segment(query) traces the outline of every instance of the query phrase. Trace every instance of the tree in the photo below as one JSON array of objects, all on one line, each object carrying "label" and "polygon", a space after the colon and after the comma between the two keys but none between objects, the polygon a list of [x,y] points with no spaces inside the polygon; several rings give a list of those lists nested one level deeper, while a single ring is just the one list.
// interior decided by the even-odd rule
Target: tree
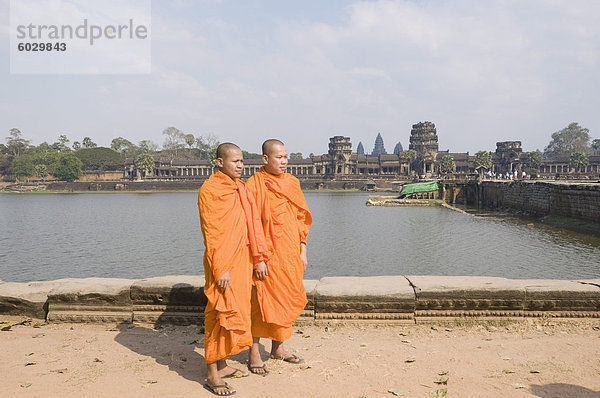
[{"label": "tree", "polygon": [[400,156],[405,159],[408,159],[410,163],[416,159],[417,155],[416,151],[412,149],[410,149],[402,151]]},{"label": "tree", "polygon": [[244,150],[242,150],[243,158],[244,160],[253,159],[262,159],[262,154],[255,153],[251,153]]},{"label": "tree", "polygon": [[74,151],[78,151],[81,147],[81,143],[77,142],[79,141],[74,141],[76,142],[73,142],[72,147]]},{"label": "tree", "polygon": [[187,134],[183,136],[186,143],[190,149],[192,148],[195,142],[195,137],[191,134]]},{"label": "tree", "polygon": [[138,149],[132,142],[122,137],[117,137],[111,141],[111,149],[120,153],[126,157],[134,157]]},{"label": "tree", "polygon": [[63,153],[59,158],[54,173],[58,178],[71,182],[79,178],[82,174],[82,164],[81,160],[72,153]]},{"label": "tree", "polygon": [[185,141],[185,137],[184,133],[180,130],[174,127],[169,127],[164,130],[162,134],[166,137],[163,146],[164,150],[170,151],[175,158],[177,157],[178,150],[183,148]]},{"label": "tree", "polygon": [[84,137],[82,141],[82,144],[83,148],[93,148],[97,147],[97,144],[93,142],[91,138],[89,137]]},{"label": "tree", "polygon": [[456,170],[456,165],[454,159],[452,155],[446,154],[448,155],[443,155],[440,162],[440,171],[445,174],[455,172]]},{"label": "tree", "polygon": [[211,147],[208,152],[207,154],[209,163],[213,168],[213,170],[215,166],[216,168],[217,162],[216,163],[217,157],[217,149],[218,145],[214,145],[216,146]]},{"label": "tree", "polygon": [[47,143],[43,141],[43,143],[34,148],[33,158],[33,162],[35,166],[36,170],[36,175],[43,179],[48,175],[46,174],[52,173],[58,161],[60,154]]},{"label": "tree", "polygon": [[19,178],[24,178],[27,182],[31,176],[35,175],[35,168],[32,156],[28,155],[26,156],[15,157],[12,161],[11,166],[11,171],[18,181]]},{"label": "tree", "polygon": [[96,170],[100,171],[115,170],[123,170],[124,156],[120,154],[120,153],[109,148],[99,147],[93,148],[86,148],[78,150],[75,154],[81,161],[83,170]]},{"label": "tree", "polygon": [[10,137],[5,138],[7,143],[6,148],[7,153],[14,157],[18,157],[25,153],[29,147],[30,141],[22,138],[22,134],[20,130],[16,128],[13,128],[9,130]]},{"label": "tree", "polygon": [[417,156],[417,155],[416,151],[412,149],[408,149],[401,152],[400,157],[404,159],[408,160],[408,171],[410,175],[411,169],[411,165],[415,160]]},{"label": "tree", "polygon": [[34,165],[35,175],[40,178],[45,182],[45,178],[48,176],[49,172],[49,167],[44,164],[38,164]]},{"label": "tree", "polygon": [[10,172],[11,160],[7,154],[0,153],[0,174],[5,174],[3,175],[10,174]]},{"label": "tree", "polygon": [[539,151],[532,151],[527,154],[527,163],[529,166],[529,170],[527,170],[528,174],[538,174],[541,165],[543,160],[542,153]]},{"label": "tree", "polygon": [[68,144],[70,141],[65,134],[59,136],[58,140],[54,143],[53,142],[52,146],[56,151],[61,152],[68,152],[69,150]]},{"label": "tree", "polygon": [[563,129],[552,134],[552,139],[549,144],[544,150],[544,157],[548,158],[569,157],[571,153],[575,152],[586,153],[590,153],[590,147],[589,143],[590,139],[589,130],[580,126],[575,121]]},{"label": "tree", "polygon": [[143,140],[139,142],[139,150],[143,153],[152,153],[157,152],[159,148],[158,145],[151,140]]},{"label": "tree", "polygon": [[591,144],[592,149],[595,151],[595,154],[600,155],[600,139],[594,139]]},{"label": "tree", "polygon": [[569,163],[570,167],[576,169],[577,171],[581,171],[581,170],[586,168],[589,164],[588,154],[579,152],[573,152],[570,156]]},{"label": "tree", "polygon": [[290,159],[303,159],[303,157],[302,153],[298,152],[299,153],[290,153],[289,158]]},{"label": "tree", "polygon": [[475,154],[474,163],[475,168],[483,167],[487,169],[491,169],[492,163],[492,157],[490,152],[481,150],[482,151],[479,151]]},{"label": "tree", "polygon": [[138,171],[138,178],[146,177],[146,174],[154,169],[155,163],[153,157],[147,153],[139,155],[135,163],[135,165]]},{"label": "tree", "polygon": [[211,133],[206,136],[200,136],[196,138],[196,147],[199,151],[199,155],[200,159],[210,160],[212,166],[216,166],[216,149],[220,143],[219,142],[217,137]]}]

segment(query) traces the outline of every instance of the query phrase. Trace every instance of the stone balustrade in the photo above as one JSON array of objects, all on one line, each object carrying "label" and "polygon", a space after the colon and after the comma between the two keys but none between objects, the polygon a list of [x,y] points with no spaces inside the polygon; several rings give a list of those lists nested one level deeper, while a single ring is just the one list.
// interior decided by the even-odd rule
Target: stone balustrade
[{"label": "stone balustrade", "polygon": [[[297,323],[329,324],[334,323],[394,324],[434,323],[468,318],[482,320],[507,319],[523,319],[531,317],[566,318],[600,318],[600,279],[586,280],[527,280],[470,276],[374,276],[370,277],[326,277],[319,280],[305,280],[308,303]],[[126,322],[184,324],[202,324],[206,298],[203,291],[204,276],[165,276],[138,280],[107,278],[63,279],[53,281],[21,283],[0,281],[0,314],[26,316],[45,319],[49,322]]]}]

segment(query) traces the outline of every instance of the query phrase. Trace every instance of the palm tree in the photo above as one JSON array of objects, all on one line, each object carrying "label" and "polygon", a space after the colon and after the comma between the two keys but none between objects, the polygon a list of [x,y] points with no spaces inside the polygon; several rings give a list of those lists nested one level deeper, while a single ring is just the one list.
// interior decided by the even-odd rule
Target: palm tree
[{"label": "palm tree", "polygon": [[401,156],[403,158],[404,158],[408,160],[408,170],[409,176],[411,173],[411,165],[416,158],[417,156],[416,150],[409,149],[407,150],[402,151]]},{"label": "palm tree", "polygon": [[135,165],[138,171],[138,179],[142,179],[142,175],[146,178],[146,174],[154,169],[155,164],[154,160],[152,156],[146,153],[139,155],[136,161]]}]

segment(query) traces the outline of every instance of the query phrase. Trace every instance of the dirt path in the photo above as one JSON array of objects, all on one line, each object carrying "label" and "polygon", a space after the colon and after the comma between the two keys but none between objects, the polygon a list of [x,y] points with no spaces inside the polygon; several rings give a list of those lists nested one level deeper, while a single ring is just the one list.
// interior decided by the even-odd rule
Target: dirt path
[{"label": "dirt path", "polygon": [[[380,397],[419,397],[442,396],[445,388],[449,397],[600,397],[600,319],[570,323],[548,322],[525,322],[488,326],[477,325],[382,327],[334,326],[310,326],[298,328],[287,345],[292,351],[306,359],[305,365],[294,365],[272,360],[267,362],[272,373],[266,377],[253,376],[228,381],[238,390],[237,397],[341,397],[345,398]],[[140,325],[38,324],[33,320],[0,332],[0,396],[5,397],[212,397],[202,386],[206,375],[203,360],[203,335],[198,327],[172,327],[155,328],[151,325]],[[20,322],[20,318],[0,317],[0,328]],[[234,357],[230,364],[245,369],[245,354]]]}]

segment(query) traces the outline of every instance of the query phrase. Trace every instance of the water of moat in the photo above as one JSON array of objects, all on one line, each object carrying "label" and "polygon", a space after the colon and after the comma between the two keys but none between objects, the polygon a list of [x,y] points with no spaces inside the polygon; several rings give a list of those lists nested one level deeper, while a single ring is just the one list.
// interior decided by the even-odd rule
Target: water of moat
[{"label": "water of moat", "polygon": [[[308,280],[329,276],[417,275],[474,275],[516,278],[571,279],[600,277],[600,237],[587,235],[551,227],[527,220],[497,215],[477,218],[439,207],[366,207],[366,193],[305,193],[314,221],[309,238],[309,267],[305,275]],[[0,195],[0,279],[7,281],[53,280],[61,278],[106,277],[139,278],[176,274],[187,275],[202,273],[203,246],[195,193],[142,193],[102,194],[84,194]]]}]

